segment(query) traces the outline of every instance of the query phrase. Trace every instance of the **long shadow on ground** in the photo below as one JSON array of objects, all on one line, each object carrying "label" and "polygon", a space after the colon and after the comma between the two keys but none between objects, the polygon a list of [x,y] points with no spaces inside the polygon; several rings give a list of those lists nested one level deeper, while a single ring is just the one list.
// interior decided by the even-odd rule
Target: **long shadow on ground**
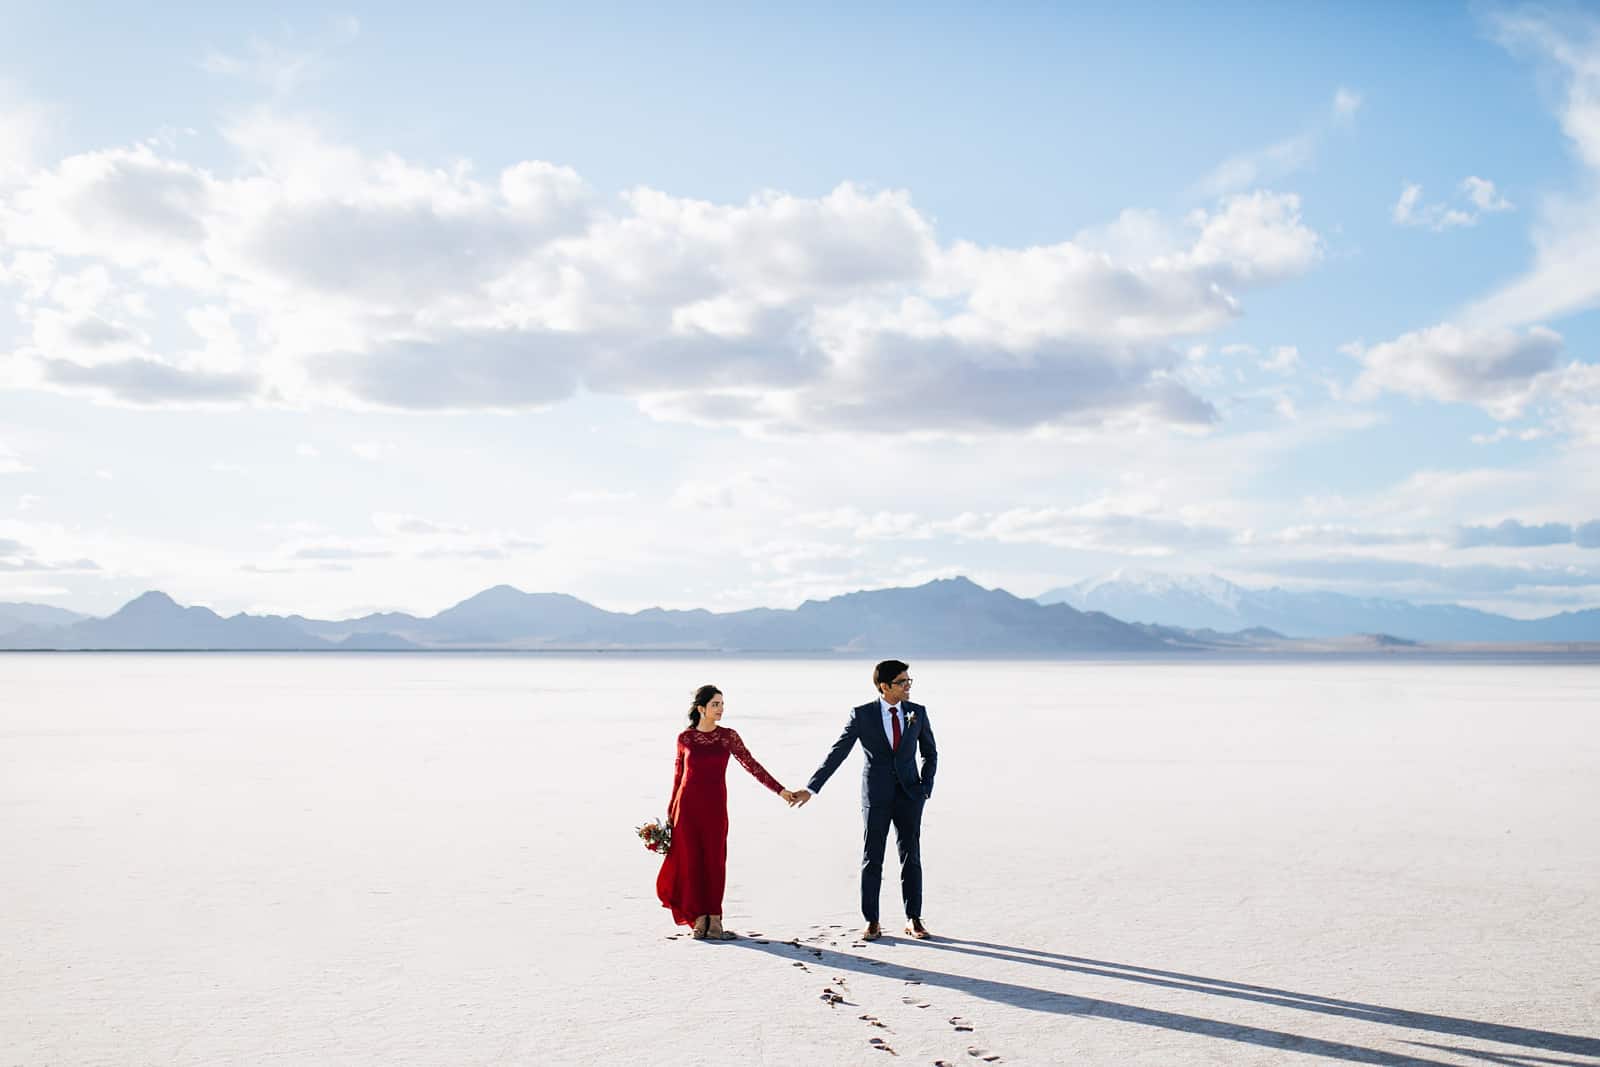
[{"label": "long shadow on ground", "polygon": [[[1055,1014],[1092,1017],[1354,1062],[1387,1065],[1444,1065],[1441,1061],[1211,1018],[1056,992],[1031,986],[893,963],[830,949],[803,948],[792,942],[741,940],[728,944],[771,954],[788,960],[883,977],[900,976],[1016,1007]],[[959,942],[946,938],[917,945],[1071,972],[1126,979],[1401,1026],[1586,1055],[1600,1055],[1600,1040],[1380,1007],[1224,981],[1063,956],[983,942]]]},{"label": "long shadow on ground", "polygon": [[981,941],[945,938],[920,944],[927,947],[1058,970],[1275,1005],[1394,1026],[1553,1051],[1600,1057],[1600,1039],[1420,1012],[1157,969],[1141,967]]}]

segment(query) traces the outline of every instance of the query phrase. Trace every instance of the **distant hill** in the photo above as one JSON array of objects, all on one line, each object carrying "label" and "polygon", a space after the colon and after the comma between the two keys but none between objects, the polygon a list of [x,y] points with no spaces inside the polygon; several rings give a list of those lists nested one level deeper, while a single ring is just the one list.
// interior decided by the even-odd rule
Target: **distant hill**
[{"label": "distant hill", "polygon": [[495,586],[427,619],[399,613],[338,622],[292,617],[236,615],[225,619],[205,608],[183,608],[159,591],[146,593],[109,618],[85,620],[54,629],[30,628],[0,636],[0,648],[119,649],[554,649],[690,649],[775,652],[891,651],[895,654],[995,655],[1094,652],[1152,652],[1175,647],[1169,641],[1099,613],[1083,613],[1065,604],[1045,605],[957,577],[916,587],[856,592],[786,610],[762,609],[725,613],[653,609],[632,613],[609,612],[565,594],[523,592],[508,586]]},{"label": "distant hill", "polygon": [[0,634],[9,633],[27,627],[41,627],[46,628],[71,624],[89,618],[89,616],[57,607],[28,603],[16,603],[0,602]]},{"label": "distant hill", "polygon": [[[707,649],[734,651],[823,652],[891,646],[907,653],[995,654],[1088,651],[1148,651],[1164,647],[1164,642],[1106,616],[1082,613],[1065,605],[1045,606],[1000,590],[987,590],[964,578],[934,581],[918,587],[858,592],[804,604],[793,610],[757,609],[725,613],[653,608],[634,613],[609,612],[565,594],[524,592],[505,585],[486,590],[425,620],[409,616],[386,623],[396,635],[432,647]],[[303,624],[309,633],[331,637],[343,625],[308,621]],[[358,621],[363,628],[376,628],[374,616]]]},{"label": "distant hill", "polygon": [[1327,592],[1248,589],[1213,575],[1185,576],[1136,571],[1119,571],[1052,590],[1036,598],[1042,603],[1066,603],[1084,611],[1097,610],[1130,621],[1189,629],[1233,632],[1260,627],[1294,638],[1322,638],[1361,634],[1382,634],[1413,641],[1444,643],[1490,642],[1495,643],[1600,642],[1600,609],[1562,613],[1535,620],[1521,620],[1451,604],[1414,604],[1406,601],[1357,597]]},{"label": "distant hill", "polygon": [[203,607],[181,607],[164,593],[152,591],[139,596],[109,618],[84,620],[53,628],[30,627],[0,636],[0,648],[21,649],[102,650],[285,650],[324,649],[335,647],[280,617],[239,614],[226,619]]},{"label": "distant hill", "polygon": [[1358,599],[1337,594],[1244,589],[1222,579],[1120,574],[1026,599],[958,577],[911,587],[858,591],[785,609],[760,608],[724,613],[653,608],[631,613],[608,611],[564,593],[528,593],[504,584],[486,589],[431,617],[385,612],[348,620],[317,620],[300,615],[223,617],[204,607],[181,607],[163,592],[147,592],[103,620],[61,613],[33,615],[56,624],[33,622],[0,633],[0,649],[417,651],[422,650],[658,650],[971,656],[1050,656],[1084,654],[1219,651],[1257,652],[1358,650],[1399,652],[1432,644],[1499,643],[1535,646],[1600,642],[1600,611],[1574,612],[1526,622],[1455,606]]}]

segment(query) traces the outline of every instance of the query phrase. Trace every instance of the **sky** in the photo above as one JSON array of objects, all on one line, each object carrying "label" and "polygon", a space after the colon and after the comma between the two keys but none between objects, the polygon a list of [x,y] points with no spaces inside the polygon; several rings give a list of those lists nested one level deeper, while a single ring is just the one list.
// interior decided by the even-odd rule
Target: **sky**
[{"label": "sky", "polygon": [[381,609],[433,613],[491,585],[570,593],[607,608],[771,606],[958,575],[1027,596],[1120,569],[1473,606],[1528,618],[1600,603],[1600,5],[1062,5],[612,6],[592,12],[523,5],[62,5],[4,1],[0,59],[0,597],[104,614],[149,588],[217,610],[347,617]]}]

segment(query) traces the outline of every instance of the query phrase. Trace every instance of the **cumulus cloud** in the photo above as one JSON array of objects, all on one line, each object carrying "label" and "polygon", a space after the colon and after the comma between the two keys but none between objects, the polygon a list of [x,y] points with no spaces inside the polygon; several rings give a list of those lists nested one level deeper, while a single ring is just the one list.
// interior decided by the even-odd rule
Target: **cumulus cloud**
[{"label": "cumulus cloud", "polygon": [[1508,547],[1539,547],[1572,543],[1574,539],[1574,527],[1565,523],[1544,523],[1529,525],[1514,519],[1508,519],[1492,526],[1465,525],[1458,528],[1455,538],[1455,547],[1468,548],[1493,546]]},{"label": "cumulus cloud", "polygon": [[[628,395],[659,417],[788,429],[904,430],[870,415],[887,387],[923,408],[922,432],[1011,430],[1128,416],[1204,425],[1217,413],[1175,373],[1184,343],[1239,316],[1243,293],[1308,271],[1322,251],[1294,196],[1258,190],[1171,222],[1133,211],[1108,227],[1048,246],[1006,247],[942,241],[906,192],[844,184],[818,198],[765,190],[737,203],[706,202],[641,187],[603,202],[571,168],[529,160],[480,177],[465,160],[431,167],[390,155],[373,157],[327,139],[313,124],[261,110],[225,129],[239,163],[223,174],[149,143],[76,154],[33,176],[0,209],[0,238],[19,251],[1,284],[24,290],[21,314],[32,330],[13,353],[9,384],[86,391],[130,403],[294,403],[426,411],[547,408],[583,391]],[[152,285],[179,302],[187,349],[171,345],[172,324],[145,323]],[[80,299],[67,303],[59,286],[67,261],[98,271]]]},{"label": "cumulus cloud", "polygon": [[1432,539],[1428,534],[1405,531],[1364,529],[1334,524],[1306,524],[1284,528],[1271,536],[1270,540],[1281,544],[1300,547],[1367,547],[1424,544]]},{"label": "cumulus cloud", "polygon": [[1553,370],[1564,345],[1559,334],[1539,325],[1520,332],[1512,329],[1470,329],[1445,323],[1373,346],[1349,345],[1344,350],[1362,363],[1364,368],[1357,383],[1357,394],[1370,396],[1385,390],[1412,396],[1481,405],[1497,418],[1513,418],[1521,412],[1535,394],[1541,376]]},{"label": "cumulus cloud", "polygon": [[1396,224],[1411,227],[1424,227],[1436,231],[1475,226],[1485,214],[1499,213],[1512,210],[1515,206],[1497,191],[1494,182],[1470,175],[1460,183],[1460,191],[1466,202],[1466,206],[1454,207],[1442,202],[1421,204],[1422,185],[1410,183],[1403,185],[1401,195],[1391,211],[1391,217]]},{"label": "cumulus cloud", "polygon": [[42,558],[36,549],[14,538],[0,537],[0,572],[17,573],[48,572],[95,572],[101,569],[95,561],[88,559],[63,560]]},{"label": "cumulus cloud", "polygon": [[156,360],[137,358],[87,366],[63,359],[45,359],[40,365],[42,380],[50,384],[95,393],[133,405],[160,406],[199,406],[234,403],[248,399],[256,393],[260,382],[251,374],[223,374],[184,370]]}]

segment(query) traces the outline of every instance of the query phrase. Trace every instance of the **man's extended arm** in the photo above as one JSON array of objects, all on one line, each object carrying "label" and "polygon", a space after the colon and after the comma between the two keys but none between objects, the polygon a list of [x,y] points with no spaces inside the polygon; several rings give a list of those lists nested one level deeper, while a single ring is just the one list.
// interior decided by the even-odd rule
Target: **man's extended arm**
[{"label": "man's extended arm", "polygon": [[796,791],[797,803],[803,805],[813,793],[817,793],[848,756],[857,738],[858,728],[858,717],[853,710],[843,731],[834,743],[827,756],[807,784],[807,789]]}]

